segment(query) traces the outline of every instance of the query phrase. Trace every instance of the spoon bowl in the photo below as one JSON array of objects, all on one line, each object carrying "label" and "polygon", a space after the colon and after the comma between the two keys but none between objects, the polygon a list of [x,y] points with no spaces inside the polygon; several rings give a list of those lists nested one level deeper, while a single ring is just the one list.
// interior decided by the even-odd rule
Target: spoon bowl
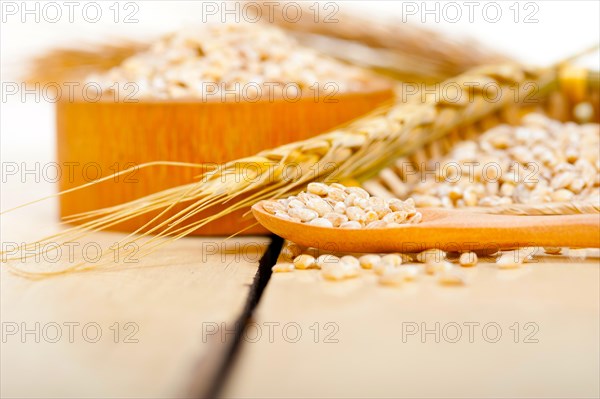
[{"label": "spoon bowl", "polygon": [[408,224],[393,228],[349,229],[314,226],[283,219],[267,212],[260,201],[252,207],[253,214],[259,223],[270,231],[284,238],[303,246],[319,248],[333,252],[417,252],[431,248],[437,248],[448,251],[462,251],[469,250],[491,252],[495,250],[528,246],[575,247],[600,247],[600,214],[555,215],[547,216],[524,216],[487,214],[464,210],[454,210],[435,208],[417,209],[423,214],[422,222],[417,224]]}]

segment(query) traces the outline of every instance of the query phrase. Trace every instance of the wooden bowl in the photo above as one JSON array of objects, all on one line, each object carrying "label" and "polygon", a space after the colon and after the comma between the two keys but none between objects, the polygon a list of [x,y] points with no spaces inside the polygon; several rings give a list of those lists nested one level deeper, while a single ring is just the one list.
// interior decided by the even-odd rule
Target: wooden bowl
[{"label": "wooden bowl", "polygon": [[[220,164],[257,153],[263,150],[323,133],[341,124],[366,113],[393,97],[393,90],[387,85],[370,92],[339,95],[335,97],[336,102],[317,101],[313,98],[302,98],[295,103],[282,100],[247,102],[158,101],[133,103],[119,102],[59,101],[56,106],[57,120],[58,161],[63,171],[60,181],[60,190],[65,190],[140,164],[155,161],[171,161]],[[139,170],[60,197],[60,215],[65,216],[111,206],[136,199],[161,190],[192,182],[199,173],[199,169],[167,166],[157,166]],[[227,235],[235,233],[255,223],[252,217],[242,218],[243,212],[239,211],[196,230],[196,235]],[[146,215],[113,226],[116,231],[132,231],[155,215]],[[244,234],[266,233],[265,229],[258,225],[245,231]]]}]

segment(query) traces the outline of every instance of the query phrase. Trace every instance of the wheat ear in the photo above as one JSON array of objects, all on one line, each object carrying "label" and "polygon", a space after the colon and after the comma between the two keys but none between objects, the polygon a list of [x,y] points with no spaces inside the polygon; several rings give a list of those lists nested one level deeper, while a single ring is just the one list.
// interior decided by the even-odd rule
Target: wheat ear
[{"label": "wheat ear", "polygon": [[[516,64],[507,64],[479,68],[446,83],[464,88],[463,101],[452,101],[442,96],[428,96],[425,102],[417,98],[406,103],[398,102],[388,105],[344,127],[304,141],[296,142],[261,152],[255,156],[236,160],[203,174],[197,182],[159,192],[124,204],[79,215],[77,220],[85,222],[66,231],[20,248],[33,256],[42,243],[59,241],[59,246],[70,240],[80,239],[91,233],[106,229],[120,222],[141,215],[159,211],[159,215],[123,239],[106,254],[106,262],[91,265],[81,262],[69,265],[59,270],[41,271],[28,271],[12,266],[13,271],[32,278],[111,265],[111,251],[124,250],[127,245],[135,243],[143,256],[165,244],[183,237],[226,214],[239,209],[247,209],[258,200],[280,197],[303,188],[310,181],[338,181],[348,179],[365,180],[400,156],[410,153],[460,125],[471,123],[507,105],[536,93],[540,95],[555,87],[557,75],[555,68],[532,70]],[[491,102],[482,91],[470,90],[473,85],[493,84],[497,86],[499,95]],[[191,217],[216,205],[226,204],[226,208],[198,221],[190,222]],[[165,220],[159,221],[159,217],[180,204],[186,205],[183,209]]]},{"label": "wheat ear", "polygon": [[270,15],[273,23],[288,30],[303,44],[317,49],[325,53],[354,64],[370,68],[404,81],[421,81],[438,82],[458,75],[480,65],[494,64],[511,62],[509,57],[487,48],[475,40],[464,38],[451,38],[447,36],[414,24],[404,22],[400,19],[370,18],[355,13],[340,11],[330,18],[324,15],[316,19],[313,11],[305,6],[298,20],[291,20],[280,13],[269,13],[269,4],[262,4],[261,12],[263,16]]}]

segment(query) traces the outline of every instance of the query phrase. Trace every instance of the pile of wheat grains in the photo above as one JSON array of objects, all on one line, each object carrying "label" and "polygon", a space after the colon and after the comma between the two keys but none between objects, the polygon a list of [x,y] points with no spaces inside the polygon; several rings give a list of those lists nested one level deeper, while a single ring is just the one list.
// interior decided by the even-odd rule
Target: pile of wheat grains
[{"label": "pile of wheat grains", "polygon": [[421,222],[422,214],[415,209],[414,201],[410,198],[404,201],[395,198],[385,199],[370,195],[367,191],[359,187],[347,187],[336,182],[330,185],[322,183],[309,183],[307,190],[283,199],[262,202],[263,209],[277,217],[296,222],[314,226],[351,229],[370,228],[389,228],[398,227],[404,224],[415,224]]},{"label": "pile of wheat grains", "polygon": [[421,161],[416,163],[405,159],[398,160],[393,168],[386,169],[380,175],[380,179],[389,191],[399,197],[408,196],[413,198],[417,207],[434,207],[457,208],[476,206],[489,207],[516,204],[528,204],[533,205],[554,202],[581,201],[600,202],[600,124],[579,124],[571,122],[563,123],[536,113],[524,116],[521,126],[499,125],[485,132],[475,140],[465,140],[457,142],[449,153],[442,157]]},{"label": "pile of wheat grains", "polygon": [[[521,126],[499,125],[485,132],[475,140],[459,141],[448,154],[442,157],[425,160],[419,165],[405,159],[398,160],[393,168],[385,169],[377,180],[391,193],[402,199],[372,197],[362,194],[362,189],[351,189],[367,198],[376,198],[384,204],[396,201],[416,208],[428,207],[463,208],[475,206],[484,207],[515,204],[537,204],[576,201],[600,204],[600,126],[596,124],[563,123],[536,113],[524,116]],[[399,286],[405,282],[429,275],[435,276],[442,285],[464,285],[469,281],[461,269],[476,266],[479,258],[475,252],[447,253],[438,249],[431,249],[415,254],[333,254],[313,248],[304,248],[287,241],[278,264],[273,268],[273,272],[288,272],[296,270],[319,269],[323,278],[338,281],[353,278],[365,273],[376,273],[381,284]],[[526,247],[486,254],[486,260],[499,269],[521,268],[542,252],[541,248]],[[312,186],[312,192],[326,197],[332,188],[320,184]],[[566,249],[569,257],[586,258],[586,249]],[[544,248],[547,255],[558,255],[565,250],[561,248]]]},{"label": "pile of wheat grains", "polygon": [[163,38],[151,45],[149,49],[132,56],[106,73],[89,76],[87,81],[97,83],[106,91],[114,90],[115,85],[135,84],[138,91],[135,95],[141,98],[171,99],[184,98],[256,100],[296,96],[300,94],[360,92],[368,89],[376,81],[382,80],[367,70],[338,61],[300,44],[283,30],[274,26],[258,23],[230,23],[226,24],[209,24],[194,28],[184,29]]}]

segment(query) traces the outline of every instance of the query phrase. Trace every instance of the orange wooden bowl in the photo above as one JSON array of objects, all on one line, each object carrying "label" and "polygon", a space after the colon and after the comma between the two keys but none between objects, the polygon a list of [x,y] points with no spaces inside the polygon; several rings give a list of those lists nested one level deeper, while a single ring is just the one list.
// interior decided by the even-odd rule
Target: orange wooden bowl
[{"label": "orange wooden bowl", "polygon": [[[131,103],[102,101],[94,103],[83,101],[59,101],[56,106],[57,118],[58,161],[64,172],[60,180],[60,190],[65,190],[140,164],[156,161],[171,161],[220,164],[243,157],[253,155],[263,150],[317,135],[368,112],[393,96],[392,88],[386,85],[367,93],[351,93],[336,96],[337,102],[316,101],[312,98],[302,98],[295,103],[282,100],[250,102],[163,101]],[[60,215],[65,216],[115,205],[172,187],[192,182],[199,173],[199,169],[167,166],[157,166],[139,170],[60,197]],[[227,235],[235,233],[255,223],[252,217],[243,219],[241,210],[196,230],[196,235]],[[146,215],[114,225],[114,230],[131,231],[150,220],[154,215]],[[258,225],[245,231],[244,234],[266,233],[265,229]]]}]

